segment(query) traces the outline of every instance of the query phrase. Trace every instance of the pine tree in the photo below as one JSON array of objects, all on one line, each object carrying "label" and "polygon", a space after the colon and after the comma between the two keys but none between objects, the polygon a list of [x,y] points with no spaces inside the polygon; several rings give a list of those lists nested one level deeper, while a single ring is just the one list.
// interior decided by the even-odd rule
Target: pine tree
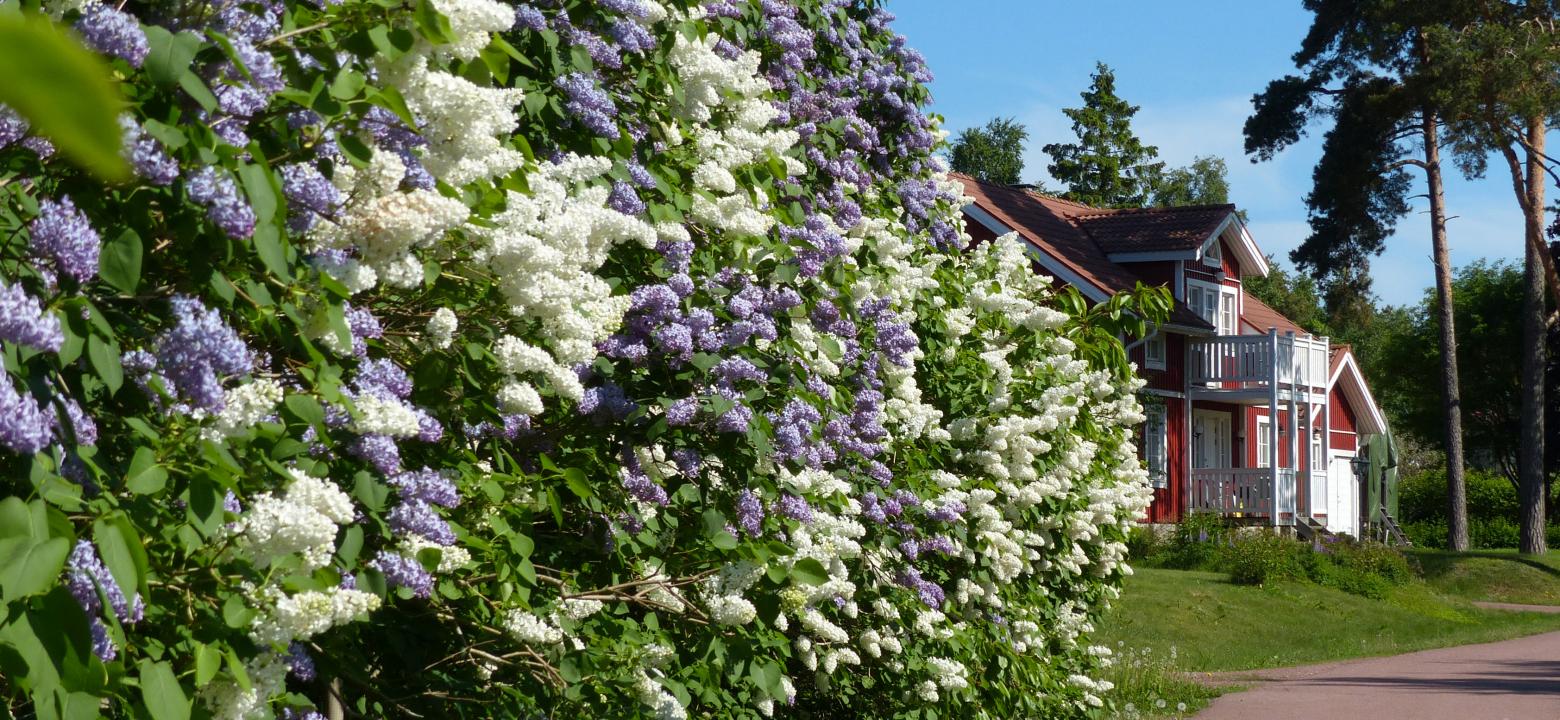
[{"label": "pine tree", "polygon": [[1153,162],[1158,156],[1157,147],[1144,145],[1131,130],[1131,118],[1140,110],[1115,94],[1115,75],[1107,65],[1098,63],[1089,89],[1081,94],[1083,106],[1062,111],[1072,120],[1077,143],[1050,143],[1042,149],[1053,159],[1048,169],[1052,177],[1065,184],[1068,190],[1062,196],[1074,201],[1099,207],[1141,207],[1147,205],[1164,167],[1163,162]]}]

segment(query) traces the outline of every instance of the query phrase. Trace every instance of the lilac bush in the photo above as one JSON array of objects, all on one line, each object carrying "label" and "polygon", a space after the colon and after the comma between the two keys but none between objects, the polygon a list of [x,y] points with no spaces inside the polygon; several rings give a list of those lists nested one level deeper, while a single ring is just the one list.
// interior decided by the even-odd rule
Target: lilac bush
[{"label": "lilac bush", "polygon": [[8,375],[0,388],[0,457],[12,486],[0,509],[17,552],[5,556],[0,644],[29,650],[0,654],[4,699],[25,716],[58,717],[61,696],[114,717],[658,717],[1060,717],[1089,714],[1110,701],[1087,633],[1126,573],[1124,533],[1146,503],[1147,481],[1129,438],[1142,415],[1118,336],[1163,310],[1153,293],[1128,294],[1092,310],[1036,273],[1012,237],[966,250],[958,190],[935,155],[943,134],[926,113],[928,71],[876,2],[626,0],[586,3],[426,0],[402,5],[270,0],[150,5],[45,0],[42,9],[110,64],[129,102],[118,123],[131,178],[99,186],[48,152],[49,132],[0,107],[0,224],[19,241],[0,248],[0,331]]}]

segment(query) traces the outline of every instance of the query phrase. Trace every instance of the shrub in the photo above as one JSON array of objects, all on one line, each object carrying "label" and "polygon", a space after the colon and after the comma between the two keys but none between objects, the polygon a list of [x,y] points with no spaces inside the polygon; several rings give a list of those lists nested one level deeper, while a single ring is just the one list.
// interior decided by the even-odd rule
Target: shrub
[{"label": "shrub", "polygon": [[1302,553],[1306,552],[1305,545],[1266,529],[1252,532],[1235,534],[1223,553],[1225,567],[1236,584],[1264,585],[1275,580],[1294,579],[1305,577],[1305,571],[1302,565]]},{"label": "shrub", "polygon": [[[1442,467],[1403,477],[1399,486],[1399,520],[1405,524],[1422,521],[1445,521],[1448,512],[1446,470]],[[1470,468],[1465,473],[1467,511],[1471,521],[1479,519],[1510,519],[1518,516],[1520,502],[1511,482],[1501,475]]]},{"label": "shrub", "polygon": [[1312,543],[1304,561],[1307,576],[1317,583],[1374,599],[1384,598],[1392,587],[1409,582],[1414,575],[1406,557],[1394,548],[1372,541],[1358,541],[1323,537]]},{"label": "shrub", "polygon": [[1215,513],[1190,513],[1168,534],[1156,535],[1144,528],[1135,549],[1129,547],[1130,557],[1143,566],[1188,570],[1192,569],[1215,570],[1219,568],[1221,549],[1230,532],[1230,527],[1223,517]]},{"label": "shrub", "polygon": [[0,698],[20,717],[311,717],[333,697],[351,717],[749,717],[773,713],[886,717],[1062,717],[1101,705],[1083,635],[1120,583],[1127,531],[1149,498],[1131,427],[1143,419],[1120,335],[1139,336],[1169,308],[1165,292],[1142,289],[1094,306],[1037,274],[1012,236],[965,252],[957,188],[942,173],[923,60],[890,30],[880,3],[657,0],[512,4],[483,0],[45,3],[54,23],[73,26],[106,57],[126,101],[122,132],[135,178],[103,184],[56,158],[41,128],[0,107],[0,293],[5,303],[0,428],[4,553],[0,553]]}]

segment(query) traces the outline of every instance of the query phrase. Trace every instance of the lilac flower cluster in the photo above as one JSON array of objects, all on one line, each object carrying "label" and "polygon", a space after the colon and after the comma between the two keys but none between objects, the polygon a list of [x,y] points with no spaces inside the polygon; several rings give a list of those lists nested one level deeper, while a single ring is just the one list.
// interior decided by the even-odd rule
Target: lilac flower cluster
[{"label": "lilac flower cluster", "polygon": [[211,166],[204,167],[186,182],[186,189],[191,200],[207,209],[208,218],[230,238],[243,239],[252,235],[256,221],[253,210],[245,198],[241,195],[235,182],[231,177]]},{"label": "lilac flower cluster", "polygon": [[67,195],[57,201],[46,199],[39,203],[39,216],[29,223],[30,249],[35,255],[50,261],[59,272],[83,283],[97,274],[101,247],[101,238],[85,216]]},{"label": "lilac flower cluster", "polygon": [[634,498],[642,502],[662,506],[668,504],[668,496],[665,489],[656,483],[646,472],[635,453],[625,450],[622,454],[623,459],[621,477],[622,485]]},{"label": "lilac flower cluster", "polygon": [[303,644],[295,641],[289,644],[288,653],[283,660],[288,667],[291,674],[300,681],[306,683],[313,682],[317,674],[315,661]]},{"label": "lilac flower cluster", "polygon": [[29,123],[15,111],[4,104],[0,104],[0,148],[4,148],[23,139],[29,128]]},{"label": "lilac flower cluster", "polygon": [[254,364],[254,356],[239,336],[225,324],[217,311],[206,307],[197,299],[180,295],[172,299],[175,322],[174,326],[157,337],[154,347],[156,366],[171,385],[170,389],[190,402],[194,407],[215,413],[224,407],[224,398],[221,384],[224,376],[233,376],[249,372]]},{"label": "lilac flower cluster", "polygon": [[401,159],[406,171],[401,183],[402,189],[409,190],[417,189],[432,190],[437,182],[426,169],[416,150],[427,145],[427,140],[404,123],[399,116],[384,108],[376,106],[368,111],[359,123],[359,127],[370,135],[378,147],[395,153]]},{"label": "lilac flower cluster", "polygon": [[815,214],[808,217],[802,226],[780,226],[778,232],[782,241],[791,246],[800,266],[800,274],[804,277],[815,277],[821,272],[828,261],[845,255],[849,249],[841,235],[830,228],[831,224],[819,215]]},{"label": "lilac flower cluster", "polygon": [[137,175],[158,186],[168,186],[178,177],[180,170],[176,161],[168,155],[160,142],[153,138],[127,113],[119,118],[123,136],[124,155]]},{"label": "lilac flower cluster", "polygon": [[565,109],[587,129],[601,137],[616,138],[620,133],[616,119],[618,110],[611,96],[599,86],[599,78],[592,74],[576,72],[556,79],[553,84],[566,94]]},{"label": "lilac flower cluster", "polygon": [[[453,508],[459,505],[459,494],[453,482],[446,474],[425,467],[421,470],[400,473],[389,478],[389,484],[397,488],[401,501],[389,514],[388,522],[392,530],[403,538],[418,539],[447,547],[455,545],[456,537],[448,522],[436,512],[435,507]],[[382,552],[376,564],[392,586],[411,588],[418,597],[429,597],[432,585],[432,576],[414,559]]]},{"label": "lilac flower cluster", "polygon": [[312,163],[293,163],[281,167],[283,190],[289,202],[289,211],[288,227],[292,232],[300,234],[307,232],[320,217],[332,218],[339,210],[343,200],[339,191]]},{"label": "lilac flower cluster", "polygon": [[138,595],[127,599],[124,593],[100,559],[91,543],[85,540],[79,540],[67,560],[65,582],[71,594],[89,619],[94,654],[105,662],[115,659],[117,651],[107,633],[107,629],[102,620],[105,598],[119,623],[126,625],[137,623],[144,617],[145,604]]},{"label": "lilac flower cluster", "polygon": [[60,318],[55,314],[44,309],[38,299],[30,294],[18,283],[8,285],[0,279],[0,340],[6,341],[50,352],[58,352],[63,345],[64,337]]},{"label": "lilac flower cluster", "polygon": [[19,390],[10,375],[5,375],[0,381],[0,444],[19,454],[30,455],[45,449],[53,440],[54,418],[25,389]]},{"label": "lilac flower cluster", "polygon": [[645,213],[646,205],[640,198],[633,185],[625,181],[616,181],[613,186],[608,202],[609,207],[623,214],[633,216]]},{"label": "lilac flower cluster", "polygon": [[85,44],[103,54],[124,59],[131,67],[140,68],[150,50],[147,38],[135,17],[103,2],[92,2],[84,7],[75,27]]},{"label": "lilac flower cluster", "polygon": [[389,587],[405,587],[410,589],[415,596],[423,598],[430,597],[434,579],[431,573],[415,558],[387,551],[381,551],[369,565],[383,574]]},{"label": "lilac flower cluster", "polygon": [[546,28],[546,20],[540,11],[528,4],[516,4],[515,9],[515,20],[514,29],[521,30],[539,31]]},{"label": "lilac flower cluster", "polygon": [[762,502],[751,489],[743,489],[738,495],[736,501],[736,510],[739,528],[750,537],[757,537],[762,535],[762,525],[765,515]]}]

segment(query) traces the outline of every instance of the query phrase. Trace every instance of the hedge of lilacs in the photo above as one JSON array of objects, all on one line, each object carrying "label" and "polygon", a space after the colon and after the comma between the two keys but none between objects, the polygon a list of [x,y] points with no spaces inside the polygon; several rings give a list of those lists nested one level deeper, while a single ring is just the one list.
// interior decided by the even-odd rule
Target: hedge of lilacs
[{"label": "hedge of lilacs", "polygon": [[0,108],[0,329],[6,373],[0,384],[0,438],[8,496],[0,504],[0,685],[15,713],[40,717],[262,718],[369,717],[1054,717],[1101,707],[1108,686],[1088,676],[1110,654],[1085,638],[1123,573],[1124,532],[1146,503],[1145,476],[1131,444],[1136,387],[1116,336],[1165,303],[1146,290],[1089,310],[1075,293],[1052,290],[1011,238],[968,249],[926,101],[927,68],[871,0],[806,2],[388,0],[8,1],[0,12],[45,12],[112,63],[129,103],[120,123],[134,181],[106,186],[55,157],[47,132]]}]

